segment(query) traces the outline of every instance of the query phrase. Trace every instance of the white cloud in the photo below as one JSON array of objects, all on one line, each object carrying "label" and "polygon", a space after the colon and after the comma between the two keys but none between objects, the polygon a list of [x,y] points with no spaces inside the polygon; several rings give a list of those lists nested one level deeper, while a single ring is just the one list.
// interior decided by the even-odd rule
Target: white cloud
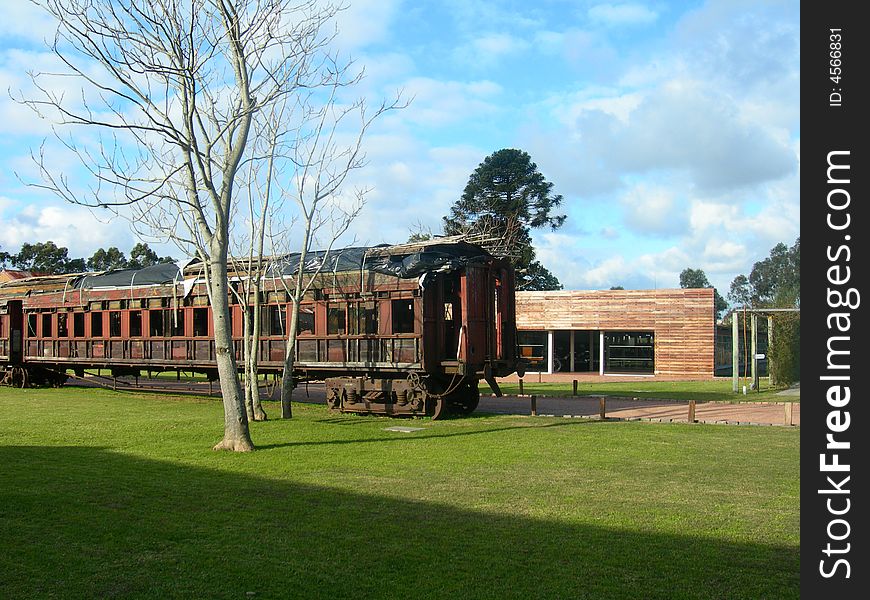
[{"label": "white cloud", "polygon": [[401,0],[356,0],[347,4],[347,8],[339,12],[337,18],[338,35],[335,40],[334,45],[342,49],[351,51],[386,41],[390,38],[391,33],[390,29],[401,4]]},{"label": "white cloud", "polygon": [[9,251],[17,251],[24,242],[32,243],[52,240],[59,246],[69,247],[71,257],[89,257],[98,247],[117,246],[122,249],[130,247],[134,244],[133,237],[125,223],[119,227],[119,221],[108,221],[85,208],[71,205],[55,204],[42,205],[24,204],[22,201],[0,196],[0,220],[4,225],[0,230],[0,246]]},{"label": "white cloud", "polygon": [[642,5],[634,3],[618,4],[605,3],[592,6],[588,11],[588,15],[591,20],[602,25],[616,27],[621,27],[635,25],[647,25],[656,21],[658,17],[657,13]]},{"label": "white cloud", "polygon": [[435,127],[497,112],[499,107],[496,101],[502,90],[501,86],[494,82],[485,80],[468,82],[456,81],[446,81],[422,77],[416,77],[407,81],[401,86],[406,96],[413,99],[411,106],[407,109],[389,116],[394,119]]},{"label": "white cloud", "polygon": [[645,184],[637,184],[621,196],[620,202],[623,207],[625,224],[635,231],[648,236],[673,236],[685,233],[689,221],[684,207],[685,203],[678,198],[672,189],[664,187]]}]

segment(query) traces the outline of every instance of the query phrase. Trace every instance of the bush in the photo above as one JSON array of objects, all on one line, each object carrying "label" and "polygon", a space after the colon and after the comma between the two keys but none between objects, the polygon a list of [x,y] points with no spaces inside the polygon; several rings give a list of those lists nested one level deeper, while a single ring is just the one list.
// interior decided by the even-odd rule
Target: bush
[{"label": "bush", "polygon": [[771,384],[777,387],[787,387],[800,380],[800,313],[784,313],[773,317],[773,333],[771,343],[768,349],[770,370]]}]

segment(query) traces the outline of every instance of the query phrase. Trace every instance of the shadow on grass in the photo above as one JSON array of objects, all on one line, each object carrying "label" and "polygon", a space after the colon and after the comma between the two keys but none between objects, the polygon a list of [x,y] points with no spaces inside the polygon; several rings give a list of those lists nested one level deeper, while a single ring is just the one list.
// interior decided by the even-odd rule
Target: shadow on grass
[{"label": "shadow on grass", "polygon": [[357,493],[131,457],[96,447],[0,447],[3,481],[0,490],[0,597],[123,597],[246,598],[249,591],[257,598],[753,598],[798,597],[798,551],[797,547],[740,543],[699,537],[617,529],[475,512],[448,505]]},{"label": "shadow on grass", "polygon": [[[507,431],[522,431],[516,425],[507,427],[494,427],[482,430],[443,432],[436,430],[409,432],[396,432],[388,437],[349,439],[332,439],[324,441],[307,441],[257,445],[257,450],[264,450],[289,447],[328,445],[337,445],[412,441],[421,440],[484,435]],[[555,427],[566,427],[590,425],[597,421],[575,421],[562,423],[534,423],[535,429],[543,429]],[[371,424],[371,420],[362,420],[367,418],[363,417],[356,421],[346,418],[328,419],[317,419],[318,423],[331,424],[364,423]],[[389,419],[383,418],[384,427],[414,426],[414,421],[399,419]]]}]

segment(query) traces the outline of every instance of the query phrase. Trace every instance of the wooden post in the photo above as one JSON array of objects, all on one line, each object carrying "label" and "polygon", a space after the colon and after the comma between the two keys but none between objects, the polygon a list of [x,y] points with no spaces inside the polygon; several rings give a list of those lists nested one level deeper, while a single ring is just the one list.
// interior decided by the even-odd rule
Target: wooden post
[{"label": "wooden post", "polygon": [[740,314],[736,309],[732,313],[732,388],[734,393],[738,393],[739,387],[738,379],[739,375],[739,331],[738,327],[739,315]]},{"label": "wooden post", "polygon": [[766,349],[767,361],[767,370],[769,381],[773,381],[771,374],[771,368],[772,366],[770,353],[771,351],[773,340],[773,316],[769,315],[767,318],[767,345]]},{"label": "wooden post", "polygon": [[573,390],[572,395],[575,396],[578,394],[578,380],[574,379],[576,380],[573,380]]},{"label": "wooden post", "polygon": [[751,326],[750,336],[751,350],[751,367],[752,387],[756,392],[760,392],[760,388],[758,364],[758,348],[757,339],[758,319],[756,313],[752,313],[750,320]]},{"label": "wooden post", "polygon": [[531,395],[530,400],[531,415],[533,416],[537,416],[536,397],[536,395]]},{"label": "wooden post", "polygon": [[690,400],[688,408],[688,423],[695,423],[696,419],[695,414],[696,404],[695,400]]},{"label": "wooden post", "polygon": [[793,425],[793,406],[794,406],[792,402],[784,402],[784,424],[788,426]]},{"label": "wooden post", "polygon": [[523,378],[519,378],[519,393],[521,396],[524,395],[524,385]]},{"label": "wooden post", "polygon": [[606,398],[602,396],[599,399],[599,415],[601,420],[606,420]]}]

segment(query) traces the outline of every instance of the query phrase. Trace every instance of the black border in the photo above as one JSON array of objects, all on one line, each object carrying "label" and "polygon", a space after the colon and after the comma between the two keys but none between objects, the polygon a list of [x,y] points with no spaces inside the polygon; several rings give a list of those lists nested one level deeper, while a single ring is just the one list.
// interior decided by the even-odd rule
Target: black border
[{"label": "black border", "polygon": [[[866,315],[870,309],[865,263],[870,220],[862,206],[867,200],[867,141],[866,112],[870,111],[864,82],[868,57],[867,39],[870,25],[857,14],[863,2],[807,2],[801,8],[801,209],[803,260],[802,264],[801,383],[801,594],[809,598],[864,598],[868,593],[867,581],[870,564],[866,550],[869,537],[866,530],[867,494],[858,490],[868,485],[866,467],[868,420],[866,390],[861,376],[870,345]],[[818,492],[829,487],[825,477],[836,474],[820,472],[820,454],[825,452],[828,406],[826,396],[830,383],[819,378],[827,373],[827,338],[838,333],[828,331],[827,316],[839,310],[849,310],[851,318],[849,370],[851,399],[847,407],[852,421],[848,430],[836,437],[851,442],[851,449],[840,454],[840,462],[850,464],[850,511],[842,517],[850,522],[850,536],[841,543],[851,543],[849,554],[838,555],[848,560],[852,572],[847,580],[842,564],[833,578],[821,577],[820,559],[830,568],[834,561],[822,552],[828,542],[827,526],[832,518],[825,504],[829,496]],[[851,224],[848,231],[834,231],[827,226],[827,195],[834,186],[827,184],[828,152],[848,150],[851,178],[849,185]],[[855,310],[830,308],[827,301],[829,259],[828,246],[835,250],[844,243],[851,247],[851,261],[838,263],[851,267],[851,280],[840,289],[854,287],[861,293],[861,304]],[[842,29],[842,79],[838,83],[830,80],[830,29]],[[830,95],[837,87],[842,95],[842,106],[831,106]]]}]

